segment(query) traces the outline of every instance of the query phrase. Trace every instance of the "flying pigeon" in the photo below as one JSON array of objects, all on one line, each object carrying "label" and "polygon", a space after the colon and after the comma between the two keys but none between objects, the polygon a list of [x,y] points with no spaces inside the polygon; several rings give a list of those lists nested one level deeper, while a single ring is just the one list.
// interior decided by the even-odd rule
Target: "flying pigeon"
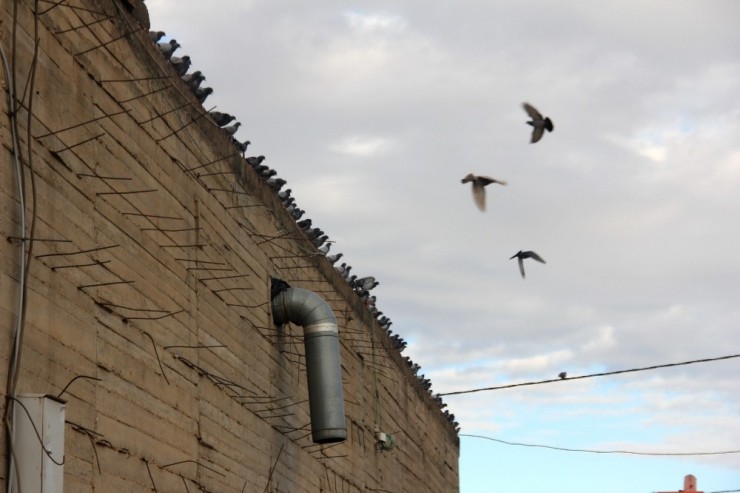
[{"label": "flying pigeon", "polygon": [[554,128],[553,124],[549,117],[544,117],[532,106],[528,103],[524,102],[522,105],[524,109],[532,120],[525,123],[532,126],[533,128],[531,139],[531,143],[537,143],[542,137],[545,130],[552,132]]},{"label": "flying pigeon", "polygon": [[532,251],[521,251],[521,250],[514,255],[509,259],[518,258],[518,262],[519,268],[522,278],[525,278],[525,273],[523,263],[523,259],[531,258],[542,263],[546,263],[539,255]]},{"label": "flying pigeon", "polygon": [[499,180],[485,176],[477,176],[471,173],[470,173],[461,180],[462,183],[472,182],[472,192],[475,203],[481,211],[485,211],[486,206],[485,203],[485,186],[493,183],[497,183],[501,185],[506,185],[507,181]]},{"label": "flying pigeon", "polygon": [[160,42],[157,46],[165,57],[168,61],[172,56],[175,50],[181,46],[175,39],[171,39],[168,43],[164,43]]}]

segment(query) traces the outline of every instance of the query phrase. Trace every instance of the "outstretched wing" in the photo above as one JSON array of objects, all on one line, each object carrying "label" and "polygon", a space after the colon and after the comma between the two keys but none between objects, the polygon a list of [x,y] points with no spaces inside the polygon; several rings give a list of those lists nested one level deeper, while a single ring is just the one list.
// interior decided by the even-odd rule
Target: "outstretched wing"
[{"label": "outstretched wing", "polygon": [[528,103],[524,102],[522,105],[524,109],[530,117],[534,120],[542,120],[542,115],[532,106]]},{"label": "outstretched wing", "polygon": [[531,143],[535,143],[539,141],[542,137],[544,133],[545,128],[540,126],[540,127],[534,126],[531,138]]},{"label": "outstretched wing", "polygon": [[493,183],[497,183],[501,185],[506,185],[507,183],[506,181],[502,180],[500,180],[486,176],[478,176],[478,183],[479,183],[484,186]]},{"label": "outstretched wing", "polygon": [[518,258],[518,262],[519,268],[522,278],[525,278],[525,273],[523,264],[523,260],[521,256],[519,257]]},{"label": "outstretched wing", "polygon": [[539,255],[532,251],[529,252],[531,258],[544,264],[545,263],[546,263]]},{"label": "outstretched wing", "polygon": [[485,211],[486,206],[485,203],[485,197],[486,193],[484,187],[474,183],[472,187],[472,192],[475,204],[481,211]]}]

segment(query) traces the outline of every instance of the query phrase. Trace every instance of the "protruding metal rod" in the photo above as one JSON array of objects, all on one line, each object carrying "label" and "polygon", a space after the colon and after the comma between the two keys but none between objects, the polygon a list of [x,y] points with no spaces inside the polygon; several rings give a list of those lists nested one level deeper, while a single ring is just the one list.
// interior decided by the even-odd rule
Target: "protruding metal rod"
[{"label": "protruding metal rod", "polygon": [[101,79],[100,82],[108,83],[123,82],[136,82],[143,81],[156,80],[169,79],[173,77],[172,75],[167,75],[163,76],[158,76],[148,77],[121,79]]},{"label": "protruding metal rod", "polygon": [[39,139],[67,131],[73,129],[104,119],[130,112],[132,109],[128,109],[117,112],[105,115],[80,123],[58,130],[41,135],[34,137],[37,139]]},{"label": "protruding metal rod", "polygon": [[[142,124],[148,123],[159,118],[161,118],[166,115],[173,112],[188,106],[192,105],[192,102],[188,101],[188,102],[176,107],[161,114],[157,114],[157,115],[147,120],[138,123],[141,125]],[[168,78],[172,76],[167,76],[163,78]]]},{"label": "protruding metal rod", "polygon": [[83,290],[88,288],[97,287],[98,287],[121,284],[131,284],[135,282],[133,281],[127,281],[123,280],[125,281],[116,281],[101,283],[100,283],[78,286],[78,289]]},{"label": "protruding metal rod", "polygon": [[205,111],[207,112],[201,113],[197,116],[198,117],[192,119],[192,120],[166,136],[156,140],[157,143],[162,141],[176,134],[185,128],[198,120],[204,116],[206,116],[210,110]]},{"label": "protruding metal rod", "polygon": [[53,151],[49,151],[53,154],[58,154],[67,150],[77,147],[86,143],[97,139],[105,135],[106,135],[105,132],[102,133],[95,136],[84,140],[75,144],[70,145],[58,150]]},{"label": "protruding metal rod", "polygon": [[129,177],[104,176],[95,174],[87,173],[77,173],[78,178],[95,178],[103,180],[113,180],[126,181],[130,181],[133,179]]},{"label": "protruding metal rod", "polygon": [[240,154],[238,153],[233,153],[228,155],[214,160],[196,167],[185,169],[185,171],[192,171],[211,165],[230,158],[240,156]]},{"label": "protruding metal rod", "polygon": [[144,26],[138,28],[123,34],[123,35],[119,36],[108,41],[88,49],[80,52],[73,56],[76,57],[98,49],[121,39],[126,38],[137,32],[145,30]]},{"label": "protruding metal rod", "polygon": [[56,35],[63,34],[69,32],[78,30],[84,28],[109,20],[119,18],[116,16],[107,16],[104,18],[100,19],[87,23],[83,24],[79,26],[72,27],[64,30],[54,31],[53,34]]},{"label": "protruding metal rod", "polygon": [[67,266],[57,266],[51,267],[51,271],[56,271],[61,269],[72,268],[78,268],[92,266],[101,266],[105,264],[110,263],[109,259],[108,261],[96,261],[91,263],[71,265]]},{"label": "protruding metal rod", "polygon": [[38,258],[57,256],[66,256],[75,255],[94,252],[108,249],[115,248],[121,245],[117,244],[113,244],[115,245],[111,245],[83,250],[79,250],[74,252],[66,252],[50,253],[46,254],[36,255],[35,258],[40,259]]},{"label": "protruding metal rod", "polygon": [[181,217],[161,215],[152,214],[148,214],[136,212],[124,212],[121,214],[125,215],[140,216],[148,218],[165,219],[179,220],[183,220]]},{"label": "protruding metal rod", "polygon": [[119,101],[117,102],[120,104],[129,102],[137,100],[159,92],[163,91],[172,87],[171,83],[168,83],[168,84],[162,87],[152,91],[125,100]]},{"label": "protruding metal rod", "polygon": [[99,192],[95,194],[99,196],[106,195],[126,195],[131,194],[148,193],[160,191],[157,189],[147,189],[145,190],[122,191],[104,192]]},{"label": "protruding metal rod", "polygon": [[[41,2],[52,4],[52,6],[45,10],[39,13],[38,15],[42,15],[59,6],[63,6],[72,10],[78,10],[101,15],[110,16],[107,12],[99,11],[79,6],[71,5],[64,5],[68,0],[60,0],[55,2],[50,0],[40,0]],[[115,18],[120,19],[120,16],[112,16]]]}]

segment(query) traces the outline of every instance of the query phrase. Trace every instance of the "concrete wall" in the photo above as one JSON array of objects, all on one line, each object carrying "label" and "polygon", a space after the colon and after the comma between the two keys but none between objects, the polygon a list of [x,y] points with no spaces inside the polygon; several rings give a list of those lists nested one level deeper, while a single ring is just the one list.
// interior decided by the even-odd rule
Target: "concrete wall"
[{"label": "concrete wall", "polygon": [[[8,100],[1,98],[0,245],[0,378],[7,379],[18,311],[20,236],[33,237],[26,290],[27,304],[17,393],[61,394],[67,402],[65,436],[65,492],[194,491],[219,492],[263,491],[296,492],[457,492],[459,443],[454,429],[354,292],[309,242],[273,192],[242,160],[227,135],[213,123],[147,37],[147,13],[139,0],[69,1],[59,6],[40,1],[38,18],[30,0],[15,3],[2,0],[0,34],[23,105],[17,113],[20,154],[25,172],[27,233],[19,234],[19,207]],[[311,443],[301,327],[273,325],[269,305],[271,275],[318,293],[331,304],[339,323],[348,438],[344,443],[322,446]],[[375,427],[394,435],[395,448],[385,451],[376,446]],[[7,445],[2,440],[0,482],[6,484]],[[28,83],[37,32],[39,41],[34,83]],[[12,61],[14,30],[16,61]],[[5,92],[10,81],[3,75]]]}]

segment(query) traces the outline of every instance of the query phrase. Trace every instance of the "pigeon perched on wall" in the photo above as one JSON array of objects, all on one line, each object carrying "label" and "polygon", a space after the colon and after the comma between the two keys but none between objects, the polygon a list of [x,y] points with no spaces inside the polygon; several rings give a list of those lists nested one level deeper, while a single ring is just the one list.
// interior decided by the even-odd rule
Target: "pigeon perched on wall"
[{"label": "pigeon perched on wall", "polygon": [[266,159],[265,156],[260,155],[262,156],[251,156],[247,158],[246,159],[247,163],[252,167],[256,169],[256,167],[261,165],[262,162]]},{"label": "pigeon perched on wall", "polygon": [[267,185],[276,193],[287,183],[284,179],[279,178],[275,178],[273,177],[266,181]]},{"label": "pigeon perched on wall", "polygon": [[[301,209],[294,204],[292,204],[285,209],[290,213],[294,220],[298,220],[305,214],[305,210]],[[322,251],[323,247],[319,250]],[[328,252],[328,247],[326,249]],[[326,252],[322,253],[326,254]]]},{"label": "pigeon perched on wall", "polygon": [[235,123],[229,126],[223,127],[227,134],[232,135],[232,136],[236,133],[238,129],[241,125],[240,121]]},{"label": "pigeon perched on wall", "polygon": [[286,291],[292,287],[286,282],[278,278],[271,277],[271,299],[275,298],[279,293]]},{"label": "pigeon perched on wall", "polygon": [[242,155],[242,157],[244,157],[246,153],[248,146],[252,143],[248,140],[244,141],[245,142],[240,142],[235,139],[233,139],[235,145]]},{"label": "pigeon perched on wall", "polygon": [[159,42],[161,38],[165,36],[165,32],[161,31],[148,31],[148,36],[151,41],[155,43]]},{"label": "pigeon perched on wall", "polygon": [[317,238],[311,240],[311,243],[317,248],[321,247],[324,244],[328,241],[329,236],[325,234]]},{"label": "pigeon perched on wall", "polygon": [[523,263],[523,259],[530,258],[542,263],[546,263],[538,254],[532,251],[521,251],[521,250],[514,255],[509,259],[518,258],[518,262],[519,268],[522,278],[525,278],[525,273]]},{"label": "pigeon perched on wall", "polygon": [[396,334],[395,334],[391,337],[391,341],[392,343],[394,348],[400,352],[401,352],[406,349],[407,345],[406,341],[402,338]]},{"label": "pigeon perched on wall", "polygon": [[[258,174],[262,179],[266,180],[277,175],[277,171],[266,166],[262,166],[259,171],[258,169]],[[296,199],[292,198],[291,198],[287,200],[293,201]]]},{"label": "pigeon perched on wall", "polygon": [[554,128],[553,124],[549,117],[544,117],[532,106],[528,103],[521,104],[529,116],[532,120],[525,123],[533,127],[531,138],[531,143],[537,143],[542,137],[545,130],[552,132]]},{"label": "pigeon perched on wall", "polygon": [[375,287],[379,284],[373,276],[367,276],[357,280],[355,284],[356,287],[364,291],[369,291]]},{"label": "pigeon perched on wall", "polygon": [[327,256],[326,258],[328,259],[331,264],[333,264],[337,262],[343,255],[343,253],[338,253],[336,254]]},{"label": "pigeon perched on wall", "polygon": [[228,124],[232,121],[235,120],[235,116],[229,114],[216,111],[210,111],[209,113],[218,126],[222,127]]},{"label": "pigeon perched on wall", "polygon": [[209,87],[204,88],[198,87],[193,91],[196,97],[201,104],[205,103],[206,98],[213,93],[213,89]]},{"label": "pigeon perched on wall", "polygon": [[340,275],[346,279],[349,275],[349,271],[350,271],[352,267],[343,262],[339,267],[334,266],[336,267],[335,268],[339,273]]},{"label": "pigeon perched on wall", "polygon": [[169,60],[172,56],[174,52],[181,46],[175,39],[171,39],[168,43],[163,43],[161,42],[157,44],[159,49],[165,58]]},{"label": "pigeon perched on wall", "polygon": [[476,205],[481,211],[485,211],[486,205],[485,198],[486,194],[484,187],[492,183],[497,183],[501,185],[506,185],[507,181],[499,180],[485,176],[477,176],[469,172],[461,181],[463,183],[472,182],[472,193]]},{"label": "pigeon perched on wall", "polygon": [[319,228],[312,228],[305,232],[310,241],[324,234],[324,231]]},{"label": "pigeon perched on wall", "polygon": [[199,87],[202,82],[206,80],[206,78],[201,71],[196,71],[192,73],[188,73],[181,75],[181,78],[192,91]]},{"label": "pigeon perched on wall", "polygon": [[[277,194],[278,198],[282,201],[288,200],[291,196],[292,191],[291,189],[287,189],[283,191],[281,191]],[[299,225],[300,227],[300,222]]]},{"label": "pigeon perched on wall", "polygon": [[169,60],[175,69],[177,75],[181,77],[185,75],[189,69],[191,64],[190,56],[186,55],[182,57],[171,56]]}]

